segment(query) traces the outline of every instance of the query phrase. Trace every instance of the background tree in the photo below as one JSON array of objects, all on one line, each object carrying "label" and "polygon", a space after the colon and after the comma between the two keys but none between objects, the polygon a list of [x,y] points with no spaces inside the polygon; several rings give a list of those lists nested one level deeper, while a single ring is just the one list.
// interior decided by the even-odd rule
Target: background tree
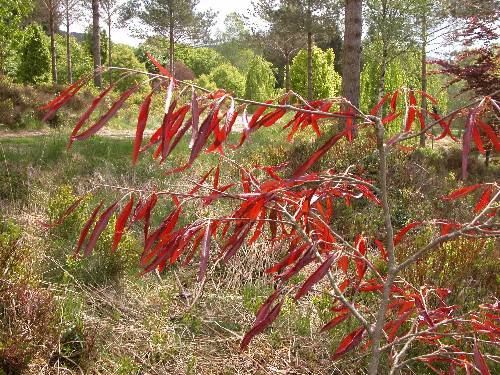
[{"label": "background tree", "polygon": [[234,93],[234,95],[242,97],[245,92],[245,78],[242,74],[237,68],[230,64],[224,64],[219,66],[212,71],[210,75],[210,80],[214,82],[218,88],[222,88],[230,92]]},{"label": "background tree", "polygon": [[[313,73],[312,82],[314,88],[311,99],[326,98],[336,96],[340,93],[341,76],[335,71],[334,66],[335,55],[332,49],[324,51],[318,47],[314,46],[312,50],[312,57]],[[292,89],[303,97],[309,94],[307,89],[309,88],[307,75],[308,65],[308,54],[306,50],[301,50],[294,58],[290,67],[291,85]]]},{"label": "background tree", "polygon": [[33,84],[48,81],[48,78],[51,66],[51,56],[45,40],[46,37],[41,27],[36,24],[30,24],[27,28],[24,34],[21,46],[19,50],[19,55],[20,61],[18,66],[17,75],[18,80],[24,83]]},{"label": "background tree", "polygon": [[362,19],[362,0],[345,0],[345,14],[344,41],[342,59],[342,96],[347,99],[355,106],[359,107],[360,87],[361,53]]},{"label": "background tree", "polygon": [[56,84],[58,80],[57,69],[56,42],[56,33],[58,29],[58,25],[55,20],[60,19],[62,10],[61,7],[62,0],[41,0],[46,9],[48,17],[48,30],[50,38],[50,44],[51,66],[52,82]]},{"label": "background tree", "polygon": [[31,1],[27,0],[4,0],[0,9],[0,74],[5,73],[6,61],[7,58],[13,49],[13,43],[20,38],[21,31],[20,26],[24,20],[30,13],[32,11],[33,5]]},{"label": "background tree", "polygon": [[99,9],[99,0],[92,0],[92,50],[93,64],[95,73],[94,76],[94,84],[101,89],[102,85],[102,75],[100,71],[97,70],[102,66],[101,57],[101,49],[100,28],[99,24],[100,20]]},{"label": "background tree", "polygon": [[[116,16],[120,9],[118,2],[118,0],[101,0],[101,6],[104,17],[103,17],[108,29],[107,36],[108,34],[107,53],[107,61],[108,67],[113,65],[112,55],[113,57],[112,48],[112,38],[111,34],[112,28],[114,21],[115,16]],[[113,79],[113,75],[111,70],[108,75],[109,79],[109,83],[111,86]]]},{"label": "background tree", "polygon": [[[136,57],[133,48],[127,45],[118,43],[114,45],[112,53],[112,60],[114,65],[120,67],[128,68],[143,71],[146,69],[144,63],[140,62]],[[123,91],[135,84],[142,82],[145,78],[135,75],[125,78],[121,79],[116,85],[116,89],[119,91]],[[122,72],[116,71],[111,71],[113,77],[109,78],[110,84],[118,78]]]},{"label": "background tree", "polygon": [[255,56],[251,62],[250,67],[246,76],[245,96],[246,98],[258,101],[264,101],[275,96],[275,90],[276,80],[272,68],[272,64],[260,56]]},{"label": "background tree", "polygon": [[73,23],[81,18],[82,4],[81,0],[62,0],[63,23],[65,27],[66,31],[65,35],[66,55],[66,59],[67,81],[71,84],[73,81],[73,73],[71,55],[70,31],[70,27]]},{"label": "background tree", "polygon": [[154,35],[162,36],[169,39],[169,69],[173,72],[174,67],[175,43],[188,42],[195,44],[206,40],[209,36],[209,31],[213,23],[215,13],[209,10],[202,12],[195,10],[200,0],[132,0],[127,3],[122,12],[122,18],[132,22],[135,18],[141,23],[134,26],[137,34],[143,37]]},{"label": "background tree", "polygon": [[[103,65],[107,62],[108,55],[107,51],[108,45],[108,38],[107,33],[105,29],[101,28],[99,38],[100,46],[99,50],[100,54],[100,60]],[[94,53],[93,50],[93,31],[92,26],[89,26],[84,33],[83,38],[83,43],[86,50],[89,55],[93,58]]]}]

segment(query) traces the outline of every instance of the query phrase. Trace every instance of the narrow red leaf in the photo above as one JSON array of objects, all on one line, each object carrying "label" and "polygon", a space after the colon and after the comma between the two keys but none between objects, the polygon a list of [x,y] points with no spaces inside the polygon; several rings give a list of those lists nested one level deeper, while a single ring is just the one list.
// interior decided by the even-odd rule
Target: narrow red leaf
[{"label": "narrow red leaf", "polygon": [[333,329],[335,327],[339,324],[347,319],[350,315],[349,313],[345,313],[337,316],[331,320],[325,325],[322,327],[321,332],[322,332]]},{"label": "narrow red leaf", "polygon": [[90,217],[89,217],[82,230],[78,241],[76,250],[75,251],[75,255],[78,255],[85,239],[88,233],[91,226],[94,222],[96,217],[104,202],[102,200],[99,205],[95,208]]},{"label": "narrow red leaf", "polygon": [[166,76],[170,78],[173,78],[172,74],[159,63],[149,52],[146,52],[146,54],[149,60],[157,67],[161,74]]},{"label": "narrow red leaf", "polygon": [[149,113],[152,96],[155,93],[152,90],[146,97],[141,106],[139,113],[137,124],[136,132],[134,142],[132,158],[132,162],[134,165],[137,161],[138,156],[143,137],[143,135],[146,125]]},{"label": "narrow red leaf", "polygon": [[102,128],[112,117],[123,105],[126,100],[135,92],[141,87],[138,85],[136,85],[131,88],[123,93],[120,97],[111,107],[106,114],[105,114],[94,124],[86,130],[79,134],[72,137],[77,140],[84,140],[88,138],[94,134]]},{"label": "narrow red leaf", "polygon": [[189,148],[192,148],[197,137],[198,133],[199,119],[200,114],[196,93],[194,88],[193,86],[192,91],[191,108],[192,114],[191,121],[192,133],[191,140],[189,144]]},{"label": "narrow red leaf", "polygon": [[396,109],[397,99],[399,91],[400,90],[396,90],[393,94],[390,104],[392,113],[395,113]]},{"label": "narrow red leaf", "polygon": [[370,114],[375,116],[377,115],[380,109],[383,105],[390,95],[390,93],[388,93],[371,109]]},{"label": "narrow red leaf", "polygon": [[74,201],[71,205],[66,208],[66,209],[60,216],[57,220],[51,223],[40,222],[41,225],[46,228],[52,228],[57,226],[61,224],[78,206],[84,197],[82,196]]},{"label": "narrow red leaf", "polygon": [[94,99],[91,105],[83,115],[82,115],[72,131],[70,138],[70,143],[69,141],[68,149],[70,148],[74,140],[74,136],[76,136],[79,131],[84,124],[88,119],[98,105],[102,100],[109,92],[113,87],[112,85],[105,90],[97,97]]},{"label": "narrow red leaf", "polygon": [[48,103],[38,108],[41,111],[49,109],[63,100],[67,98],[68,95],[72,95],[72,92],[78,87],[76,86],[81,86],[82,82],[88,80],[88,76],[84,76],[78,80],[64,90],[55,98]]},{"label": "narrow red leaf", "polygon": [[482,121],[481,119],[477,118],[476,121],[476,125],[480,127],[486,134],[492,143],[497,152],[500,152],[500,142],[497,135],[491,126],[490,126]]},{"label": "narrow red leaf", "polygon": [[380,252],[383,259],[386,260],[388,259],[388,255],[386,250],[383,244],[380,240],[376,239],[374,241],[376,245]]},{"label": "narrow red leaf", "polygon": [[474,209],[475,212],[478,213],[482,211],[487,205],[490,202],[492,193],[492,187],[488,187],[490,188],[485,189],[480,199],[477,203]]},{"label": "narrow red leaf", "polygon": [[472,129],[472,135],[474,142],[476,145],[479,152],[484,155],[486,152],[484,148],[480,133],[477,127],[478,126],[473,126]]},{"label": "narrow red leaf", "polygon": [[382,119],[382,124],[384,125],[393,121],[400,116],[402,112],[396,112],[398,113],[394,113],[390,114]]},{"label": "narrow red leaf", "polygon": [[297,168],[293,175],[294,178],[300,177],[302,175],[319,159],[343,137],[347,133],[344,131],[334,135],[322,146],[315,152],[313,154],[307,161]]},{"label": "narrow red leaf", "polygon": [[116,250],[123,234],[125,226],[132,210],[134,202],[134,195],[131,195],[129,201],[122,210],[119,215],[116,222],[115,226],[115,230],[113,242],[112,247],[112,253]]},{"label": "narrow red leaf", "polygon": [[332,355],[331,360],[335,360],[342,356],[348,352],[356,347],[361,342],[365,328],[361,327],[351,333],[342,340],[334,354]]},{"label": "narrow red leaf", "polygon": [[476,110],[471,110],[469,114],[468,119],[465,124],[465,127],[462,139],[462,177],[464,180],[467,179],[467,175],[468,159],[471,147],[472,129],[474,125],[476,114]]},{"label": "narrow red leaf", "polygon": [[95,245],[100,235],[107,225],[111,216],[117,208],[118,201],[107,208],[101,215],[95,225],[84,252],[84,256],[89,256]]},{"label": "narrow red leaf", "polygon": [[405,129],[406,132],[410,131],[415,118],[416,113],[416,109],[417,103],[413,90],[410,90],[409,95],[409,104],[408,115],[406,120]]},{"label": "narrow red leaf", "polygon": [[475,184],[458,189],[447,195],[442,197],[442,199],[447,200],[453,200],[466,195],[479,188],[483,186],[483,184]]},{"label": "narrow red leaf", "polygon": [[409,224],[404,227],[395,235],[394,240],[394,245],[397,245],[401,240],[404,235],[412,229],[418,226],[422,225],[423,222],[414,222]]},{"label": "narrow red leaf", "polygon": [[198,277],[198,282],[201,282],[205,277],[207,267],[210,254],[211,235],[212,233],[210,220],[209,220],[206,227],[201,248],[200,257],[200,261]]},{"label": "narrow red leaf", "polygon": [[481,374],[482,375],[489,375],[491,374],[484,358],[481,352],[480,352],[478,344],[476,339],[475,338],[474,343],[473,354],[474,362],[476,366],[479,370]]},{"label": "narrow red leaf", "polygon": [[265,317],[262,318],[258,323],[254,325],[252,329],[246,333],[240,345],[240,349],[243,351],[247,349],[248,345],[253,338],[258,334],[264,331],[278,316],[282,306],[283,300],[274,306]]},{"label": "narrow red leaf", "polygon": [[327,258],[318,268],[304,283],[294,297],[295,300],[297,300],[310,291],[312,287],[324,277],[329,271],[332,264],[339,257],[334,254],[330,254]]}]

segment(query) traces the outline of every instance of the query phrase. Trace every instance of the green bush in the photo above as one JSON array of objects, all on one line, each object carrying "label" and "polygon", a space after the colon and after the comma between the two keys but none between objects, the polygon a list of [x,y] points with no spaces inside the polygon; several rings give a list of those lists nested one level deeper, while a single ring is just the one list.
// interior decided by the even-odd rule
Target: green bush
[{"label": "green bush", "polygon": [[38,24],[34,23],[28,26],[23,36],[23,39],[19,51],[19,63],[17,73],[17,79],[22,82],[31,84],[48,81],[50,76],[50,55],[48,47],[47,38]]},{"label": "green bush", "polygon": [[[114,66],[134,69],[142,71],[146,70],[144,63],[140,62],[135,55],[133,48],[123,44],[112,44],[112,65]],[[115,83],[116,81],[116,90],[122,92],[129,88],[133,85],[144,81],[146,76],[139,74],[132,75],[117,82],[118,78],[123,75],[123,71],[114,71],[112,76]],[[108,83],[109,81],[109,73],[105,73],[104,77]]]},{"label": "green bush", "polygon": [[210,75],[211,80],[215,83],[217,87],[233,93],[237,96],[243,96],[245,89],[245,77],[240,73],[238,69],[233,66],[229,64],[223,64],[214,69]]},{"label": "green bush", "polygon": [[250,65],[246,78],[245,96],[246,98],[258,101],[264,101],[274,97],[276,81],[272,68],[272,64],[260,56],[255,56]]},{"label": "green bush", "polygon": [[[313,77],[312,81],[313,87],[313,99],[326,98],[336,96],[340,93],[341,78],[339,74],[335,71],[334,66],[335,55],[332,49],[324,51],[318,47],[313,46],[312,55],[312,67]],[[290,76],[292,89],[301,95],[306,98],[308,90],[307,75],[307,50],[301,50],[294,58],[290,67]]]}]

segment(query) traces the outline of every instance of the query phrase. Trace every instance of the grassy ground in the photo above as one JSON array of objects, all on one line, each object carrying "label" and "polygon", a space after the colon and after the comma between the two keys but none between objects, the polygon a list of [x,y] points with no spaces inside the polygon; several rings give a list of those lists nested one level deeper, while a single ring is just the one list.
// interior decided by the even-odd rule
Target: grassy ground
[{"label": "grassy ground", "polygon": [[[196,180],[219,160],[216,155],[203,155],[186,174],[165,176],[164,171],[187,161],[189,151],[186,143],[180,144],[170,161],[160,167],[150,162],[150,155],[143,155],[135,169],[130,166],[132,139],[113,136],[96,136],[85,142],[75,143],[71,151],[66,150],[68,130],[44,130],[44,135],[30,136],[0,137],[0,270],[2,277],[0,305],[7,311],[15,311],[19,319],[11,324],[11,338],[0,335],[3,351],[0,368],[19,369],[19,373],[172,374],[352,374],[363,373],[364,358],[354,355],[334,363],[328,358],[341,338],[353,329],[349,323],[327,334],[319,335],[319,329],[329,316],[330,301],[320,296],[307,299],[299,305],[287,302],[277,323],[252,343],[248,352],[240,354],[238,346],[243,334],[251,326],[257,308],[270,292],[272,283],[262,271],[273,262],[273,255],[268,253],[269,244],[264,240],[246,249],[227,266],[212,265],[204,292],[195,281],[197,266],[169,269],[163,275],[149,274],[141,277],[136,264],[142,246],[137,232],[129,233],[116,254],[110,254],[111,230],[104,233],[93,255],[89,259],[75,260],[72,255],[77,237],[95,201],[101,198],[111,201],[115,194],[114,189],[102,188],[60,227],[49,230],[42,229],[37,220],[54,219],[75,197],[101,185],[111,185],[184,191],[192,180]],[[422,153],[393,155],[391,174],[397,191],[393,192],[398,225],[416,217],[443,213],[444,208],[434,205],[412,205],[416,195],[428,198],[427,194],[436,197],[445,190],[458,185],[454,173],[460,166],[455,163],[459,155],[429,149]],[[301,135],[293,146],[283,141],[286,136],[277,126],[257,132],[248,146],[226,155],[247,165],[261,164],[274,165],[286,160],[295,165],[305,159],[315,145],[309,133]],[[340,169],[352,163],[362,164],[369,175],[376,169],[370,142],[360,140],[348,149],[341,145],[333,150],[327,162]],[[494,274],[496,258],[491,256],[493,243],[483,244],[483,252],[464,260],[459,248],[451,249],[462,262],[459,267],[466,272],[454,277],[453,283],[466,282],[479,266],[485,274]],[[374,212],[356,213],[338,210],[340,230],[362,229],[375,230],[377,224],[366,219]],[[489,179],[500,177],[498,165],[487,170],[479,162],[471,164],[472,178]],[[476,277],[480,282],[470,283],[462,298],[499,286],[497,281]],[[434,259],[434,266],[446,265],[434,279],[448,283],[455,259]],[[237,173],[223,164],[222,179],[236,180]],[[25,311],[9,303],[17,298],[31,301]],[[212,212],[192,207],[191,215],[208,215]],[[171,203],[164,201],[162,207],[163,215],[171,209]],[[113,129],[128,129],[130,122],[125,121],[123,125],[112,125]],[[472,267],[479,256],[484,258],[482,265]],[[413,277],[422,277],[430,270],[425,268]],[[23,328],[29,328],[31,336],[22,335]],[[409,191],[407,186],[419,186],[418,191]]]}]

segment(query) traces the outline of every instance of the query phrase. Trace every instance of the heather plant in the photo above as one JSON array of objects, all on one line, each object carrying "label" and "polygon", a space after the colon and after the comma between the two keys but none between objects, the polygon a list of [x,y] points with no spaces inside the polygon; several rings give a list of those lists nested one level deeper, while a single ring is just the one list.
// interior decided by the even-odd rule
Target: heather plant
[{"label": "heather plant", "polygon": [[[479,146],[483,135],[500,151],[498,136],[486,121],[487,114],[498,111],[498,102],[491,97],[478,98],[467,107],[443,116],[431,111],[425,118],[417,102],[423,97],[435,104],[437,100],[427,93],[404,88],[387,93],[368,113],[364,113],[344,99],[338,97],[308,101],[291,91],[261,103],[237,97],[221,88],[213,91],[176,79],[149,54],[160,75],[146,73],[145,82],[156,82],[140,107],[132,153],[132,163],[148,152],[170,174],[185,173],[207,153],[219,154],[219,162],[187,187],[173,185],[166,189],[135,186],[96,186],[91,193],[108,188],[116,190],[116,199],[109,205],[102,202],[93,205],[77,240],[75,256],[91,257],[102,234],[111,228],[113,235],[111,248],[114,252],[130,226],[140,226],[144,240],[139,262],[144,272],[161,272],[175,265],[198,264],[198,280],[203,286],[210,267],[230,263],[238,252],[251,251],[257,240],[265,239],[275,262],[265,272],[273,277],[272,291],[257,309],[254,323],[241,340],[241,351],[250,348],[252,339],[284,315],[293,314],[293,306],[308,298],[321,299],[321,306],[327,306],[331,315],[326,315],[322,332],[349,329],[332,353],[332,361],[354,352],[367,357],[366,369],[369,374],[417,371],[424,366],[437,373],[475,370],[489,375],[489,365],[497,361],[498,330],[495,320],[500,308],[494,298],[466,308],[448,302],[451,292],[446,286],[431,286],[427,279],[407,277],[423,262],[431,262],[459,240],[494,241],[500,236],[498,217],[500,190],[497,180],[468,184],[469,154],[473,143]],[[396,183],[389,174],[395,152],[402,150],[411,154],[413,142],[423,134],[437,141],[444,139],[458,140],[451,131],[451,123],[465,117],[461,164],[464,186],[454,190],[440,192],[440,199],[448,208],[444,217],[415,219],[396,210],[392,190]],[[290,142],[302,131],[311,130],[320,140],[302,161],[294,164],[285,160],[276,165],[240,164],[231,158],[229,152],[244,146],[264,127],[274,127],[288,113],[289,119],[285,126]],[[99,118],[89,126],[86,121],[108,93],[103,91],[78,121],[70,136],[69,145],[87,139],[99,131],[139,88],[133,85]],[[324,160],[328,152],[357,146],[357,139],[365,140],[366,167],[356,159],[341,167]],[[145,134],[152,98],[162,94],[165,110],[161,124],[147,140]],[[48,119],[87,83],[90,77],[75,83],[44,107]],[[356,225],[342,227],[338,207],[354,212],[370,212],[369,216]],[[83,196],[74,199],[59,217],[44,225],[52,227],[59,225],[83,203]],[[173,149],[186,146],[182,138],[190,138],[188,154],[182,164],[169,164]],[[340,120],[345,124],[339,132],[326,131],[322,126]],[[412,196],[402,191],[402,199],[412,199],[415,206],[425,204],[427,197]],[[152,219],[154,213],[166,206],[172,207],[154,226]],[[454,215],[458,202],[466,202],[466,215]],[[306,319],[297,322],[293,332],[304,333],[307,323]],[[387,134],[386,129],[392,123],[399,124],[395,133]],[[199,209],[200,215],[188,215],[188,207]],[[234,123],[241,116],[243,128],[238,130]],[[257,107],[250,117],[246,108],[250,105]],[[440,127],[437,137],[428,131]],[[232,169],[240,176],[235,180]]]}]

